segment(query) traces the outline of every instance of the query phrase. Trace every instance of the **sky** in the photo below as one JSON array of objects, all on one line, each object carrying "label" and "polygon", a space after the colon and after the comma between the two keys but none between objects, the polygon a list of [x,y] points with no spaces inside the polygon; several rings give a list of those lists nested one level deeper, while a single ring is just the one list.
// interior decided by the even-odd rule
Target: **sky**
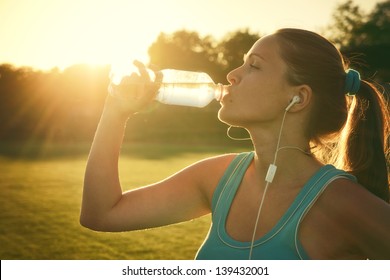
[{"label": "sky", "polygon": [[[43,70],[49,70],[55,67],[63,69],[72,65],[84,63],[96,65],[106,65],[136,58],[144,62],[148,61],[147,50],[161,32],[170,33],[184,29],[198,32],[201,36],[210,35],[220,39],[228,33],[248,28],[250,32],[265,35],[283,27],[294,27],[307,29],[318,32],[329,24],[333,12],[338,4],[345,2],[344,0],[189,0],[0,0],[0,64],[7,63],[20,67],[25,66]],[[365,11],[371,11],[378,0],[353,0]]]}]

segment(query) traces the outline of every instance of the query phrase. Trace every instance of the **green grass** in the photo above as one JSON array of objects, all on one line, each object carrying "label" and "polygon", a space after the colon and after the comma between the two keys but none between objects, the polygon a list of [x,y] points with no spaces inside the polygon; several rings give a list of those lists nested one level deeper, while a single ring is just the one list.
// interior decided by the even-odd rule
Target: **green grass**
[{"label": "green grass", "polygon": [[[210,215],[185,223],[154,229],[134,232],[114,233],[97,233],[79,226],[79,216],[83,177],[86,161],[86,154],[70,156],[44,157],[37,159],[0,157],[0,258],[5,259],[107,259],[193,259],[209,228]],[[150,183],[163,178],[197,160],[216,154],[237,150],[224,147],[206,147],[162,146],[156,145],[138,145],[131,147],[124,147],[120,163],[121,181],[125,189]],[[127,175],[128,170],[137,175],[133,177]]]}]

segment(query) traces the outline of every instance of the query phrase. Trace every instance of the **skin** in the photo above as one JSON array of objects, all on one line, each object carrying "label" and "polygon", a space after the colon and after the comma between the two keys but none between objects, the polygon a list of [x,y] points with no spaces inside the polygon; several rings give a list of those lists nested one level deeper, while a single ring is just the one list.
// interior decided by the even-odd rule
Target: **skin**
[{"label": "skin", "polygon": [[[100,231],[125,231],[156,227],[188,220],[210,213],[212,196],[216,186],[235,154],[228,154],[206,159],[193,164],[160,182],[123,193],[119,182],[118,169],[118,160],[126,122],[136,112],[142,110],[152,99],[159,85],[151,83],[143,65],[136,62],[142,75],[133,75],[126,81],[124,90],[130,93],[127,98],[128,102],[108,96],[91,149],[86,169],[80,222],[83,226]],[[271,35],[256,42],[246,56],[243,65],[228,74],[228,92],[221,101],[221,108],[218,115],[220,120],[230,125],[244,127],[250,134],[254,145],[255,157],[247,170],[234,200],[226,222],[226,230],[231,237],[240,241],[251,241],[258,208],[265,186],[264,178],[269,165],[273,160],[284,111],[294,95],[300,96],[301,101],[289,110],[285,119],[280,146],[294,146],[304,150],[309,148],[309,140],[303,136],[310,115],[312,91],[308,85],[290,86],[286,79],[287,66],[280,57],[276,39]],[[299,238],[308,255],[314,259],[390,259],[390,205],[374,196],[357,183],[343,179],[337,179],[331,183],[310,210],[300,225]],[[323,165],[313,157],[294,149],[285,149],[278,152],[277,173],[267,192],[255,236],[257,240],[273,227],[291,204],[298,193],[311,176]]]}]

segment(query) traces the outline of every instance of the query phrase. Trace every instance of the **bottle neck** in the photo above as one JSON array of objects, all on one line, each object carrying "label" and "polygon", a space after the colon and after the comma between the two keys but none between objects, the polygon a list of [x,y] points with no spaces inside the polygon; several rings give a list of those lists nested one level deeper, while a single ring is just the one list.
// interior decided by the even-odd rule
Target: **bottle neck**
[{"label": "bottle neck", "polygon": [[221,101],[222,98],[224,94],[225,90],[225,86],[223,84],[219,83],[217,84],[215,84],[215,98],[217,101]]}]

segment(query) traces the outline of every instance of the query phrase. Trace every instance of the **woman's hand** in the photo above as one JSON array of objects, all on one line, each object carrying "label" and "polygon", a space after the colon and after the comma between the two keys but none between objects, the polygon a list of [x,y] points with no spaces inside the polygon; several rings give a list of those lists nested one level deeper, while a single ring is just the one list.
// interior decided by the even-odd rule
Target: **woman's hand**
[{"label": "woman's hand", "polygon": [[144,64],[138,61],[134,61],[134,65],[138,68],[139,74],[134,72],[129,76],[124,77],[119,85],[110,84],[109,89],[110,93],[107,99],[105,109],[109,108],[127,117],[131,114],[141,111],[153,100],[162,81],[162,74],[159,72],[155,72],[155,79],[153,82]]}]

